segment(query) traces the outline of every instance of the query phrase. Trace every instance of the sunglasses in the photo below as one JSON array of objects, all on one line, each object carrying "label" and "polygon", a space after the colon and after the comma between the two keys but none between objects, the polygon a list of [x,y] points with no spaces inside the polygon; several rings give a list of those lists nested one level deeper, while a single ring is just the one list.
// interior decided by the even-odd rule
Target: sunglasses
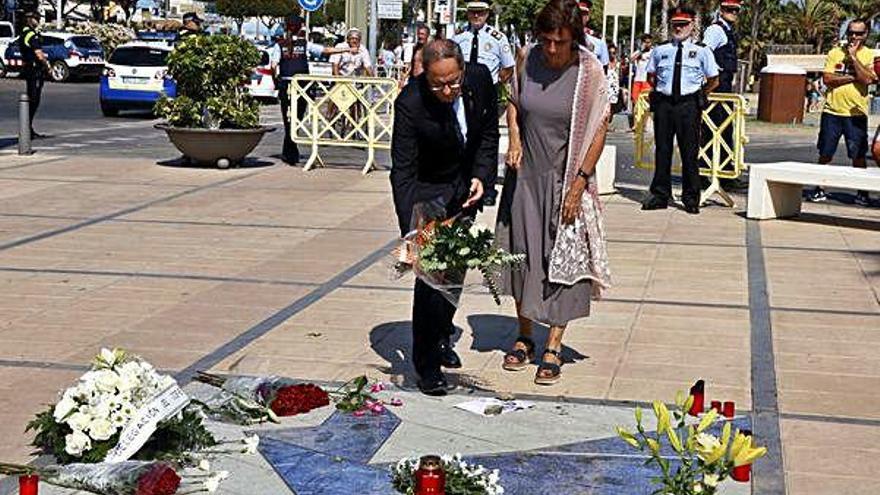
[{"label": "sunglasses", "polygon": [[722,11],[726,13],[740,14],[741,9],[737,7],[722,7]]},{"label": "sunglasses", "polygon": [[847,35],[850,36],[862,36],[866,35],[867,31],[847,31]]}]

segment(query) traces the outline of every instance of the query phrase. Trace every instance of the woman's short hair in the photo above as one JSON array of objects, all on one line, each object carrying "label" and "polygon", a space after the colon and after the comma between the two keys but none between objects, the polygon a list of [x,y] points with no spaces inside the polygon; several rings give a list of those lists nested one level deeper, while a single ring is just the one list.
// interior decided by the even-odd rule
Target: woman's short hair
[{"label": "woman's short hair", "polygon": [[535,22],[535,32],[539,35],[553,32],[559,30],[566,29],[570,31],[575,42],[583,44],[584,38],[583,26],[580,13],[576,0],[550,0],[539,12]]},{"label": "woman's short hair", "polygon": [[429,68],[431,64],[445,59],[454,58],[460,69],[464,69],[464,59],[461,50],[457,44],[451,40],[447,39],[437,39],[426,43],[422,51],[422,63],[425,70]]}]

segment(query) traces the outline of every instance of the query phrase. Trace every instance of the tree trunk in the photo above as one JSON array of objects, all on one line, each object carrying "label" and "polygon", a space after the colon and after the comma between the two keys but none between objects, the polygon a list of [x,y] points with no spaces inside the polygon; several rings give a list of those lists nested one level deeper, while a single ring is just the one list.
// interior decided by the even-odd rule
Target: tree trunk
[{"label": "tree trunk", "polygon": [[663,0],[662,6],[661,21],[661,31],[662,37],[664,41],[668,39],[668,18],[669,0]]},{"label": "tree trunk", "polygon": [[754,71],[755,66],[754,64],[757,47],[757,40],[760,23],[760,18],[762,14],[761,8],[763,0],[755,0],[752,4],[753,13],[752,11],[751,40],[748,57],[750,71]]}]

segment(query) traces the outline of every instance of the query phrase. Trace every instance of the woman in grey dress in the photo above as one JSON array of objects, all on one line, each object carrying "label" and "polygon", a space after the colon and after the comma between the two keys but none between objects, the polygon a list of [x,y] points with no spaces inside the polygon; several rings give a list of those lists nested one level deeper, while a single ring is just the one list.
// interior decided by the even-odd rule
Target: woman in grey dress
[{"label": "woman in grey dress", "polygon": [[516,300],[520,336],[505,357],[503,369],[514,371],[525,369],[535,358],[531,324],[538,321],[551,327],[534,381],[539,384],[552,384],[560,379],[562,338],[569,321],[589,315],[591,297],[609,284],[601,213],[594,188],[593,171],[604,145],[608,107],[607,85],[599,63],[594,55],[578,45],[583,35],[576,2],[572,0],[550,0],[536,20],[537,44],[526,52],[514,85],[514,96],[508,108],[510,144],[507,160],[509,167],[503,190],[496,231],[499,245],[511,252],[527,255],[523,266],[508,271],[502,279],[502,289]]}]

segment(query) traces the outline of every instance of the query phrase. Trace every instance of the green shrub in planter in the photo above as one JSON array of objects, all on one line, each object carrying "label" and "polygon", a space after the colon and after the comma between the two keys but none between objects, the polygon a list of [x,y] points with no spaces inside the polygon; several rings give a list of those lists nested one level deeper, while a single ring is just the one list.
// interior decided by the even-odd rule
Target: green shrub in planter
[{"label": "green shrub in planter", "polygon": [[163,97],[156,104],[155,111],[171,125],[177,127],[244,129],[259,127],[260,108],[258,103],[249,96],[245,88],[255,67],[260,63],[260,51],[248,42],[234,36],[216,35],[192,37],[180,43],[168,58],[169,74],[176,80],[178,97],[174,99]]}]

